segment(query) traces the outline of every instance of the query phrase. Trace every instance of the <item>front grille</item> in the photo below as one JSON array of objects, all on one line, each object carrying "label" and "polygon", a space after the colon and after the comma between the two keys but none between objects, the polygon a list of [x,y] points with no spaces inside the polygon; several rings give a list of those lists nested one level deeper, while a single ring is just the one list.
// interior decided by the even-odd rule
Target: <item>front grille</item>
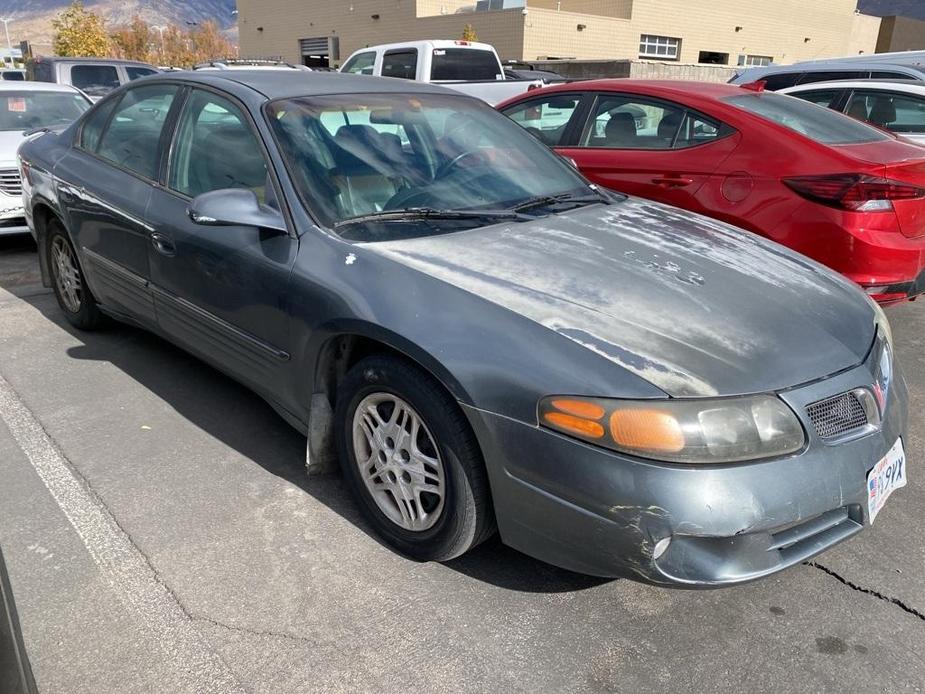
[{"label": "front grille", "polygon": [[855,391],[851,391],[811,404],[807,406],[807,413],[819,437],[824,440],[829,440],[850,434],[866,427],[870,424],[868,414]]},{"label": "front grille", "polygon": [[0,171],[0,191],[11,196],[18,196],[22,194],[22,186],[20,173],[18,169],[5,169]]}]

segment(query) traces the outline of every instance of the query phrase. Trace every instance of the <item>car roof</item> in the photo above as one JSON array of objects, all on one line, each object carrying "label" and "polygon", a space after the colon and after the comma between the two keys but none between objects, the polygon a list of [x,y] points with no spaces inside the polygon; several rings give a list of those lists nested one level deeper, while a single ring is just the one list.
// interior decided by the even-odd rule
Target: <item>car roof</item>
[{"label": "car roof", "polygon": [[0,92],[5,91],[15,91],[19,92],[24,91],[47,92],[67,92],[77,94],[81,93],[79,90],[69,85],[48,82],[28,81],[0,81]]},{"label": "car roof", "polygon": [[41,56],[34,59],[35,63],[58,63],[62,62],[115,64],[122,65],[141,66],[154,68],[155,66],[140,61],[103,57],[93,58],[95,57],[72,57],[50,56]]},{"label": "car roof", "polygon": [[494,50],[493,45],[474,41],[467,41],[459,39],[431,39],[429,40],[421,40],[389,43],[369,46],[361,49],[357,49],[354,53],[358,53],[377,50],[386,50],[402,48],[415,48],[427,50],[429,48],[441,49],[454,48],[459,48],[485,50]]},{"label": "car roof", "polygon": [[835,72],[839,71],[856,72],[860,70],[879,71],[899,70],[909,73],[921,74],[925,73],[925,67],[919,64],[898,62],[874,61],[860,61],[819,60],[810,62],[796,63],[788,65],[777,65],[759,66],[747,68],[738,73],[738,76],[749,75],[763,75],[799,72]]},{"label": "car roof", "polygon": [[681,98],[687,101],[694,99],[715,99],[742,93],[742,86],[729,84],[679,80],[649,80],[617,78],[570,82],[546,87],[541,90],[533,90],[517,96],[515,100],[529,96],[534,97],[541,93],[551,92],[590,91],[606,91],[629,92],[654,96]]},{"label": "car roof", "polygon": [[294,70],[206,70],[169,72],[137,80],[135,84],[161,80],[203,84],[234,92],[243,88],[260,94],[271,100],[307,96],[345,94],[397,93],[410,94],[421,93],[462,94],[446,88],[407,80],[366,76],[333,72],[325,72]]},{"label": "car roof", "polygon": [[817,82],[799,85],[779,90],[783,94],[797,93],[819,89],[861,89],[884,90],[914,93],[919,94],[925,94],[925,82],[918,80],[876,80],[869,79],[865,80],[844,80]]}]

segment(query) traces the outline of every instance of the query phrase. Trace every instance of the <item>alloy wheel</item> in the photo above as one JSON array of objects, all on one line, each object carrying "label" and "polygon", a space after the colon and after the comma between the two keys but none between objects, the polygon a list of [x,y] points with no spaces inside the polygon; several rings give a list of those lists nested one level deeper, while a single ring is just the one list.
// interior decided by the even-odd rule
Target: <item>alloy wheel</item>
[{"label": "alloy wheel", "polygon": [[80,312],[82,297],[82,284],[80,272],[74,252],[71,246],[63,236],[57,235],[52,240],[51,254],[54,271],[54,278],[59,295],[67,310],[73,313]]},{"label": "alloy wheel", "polygon": [[405,530],[419,532],[429,529],[438,521],[444,506],[445,490],[445,472],[436,442],[420,416],[407,402],[391,393],[377,392],[364,397],[354,412],[352,428],[354,452],[361,478],[380,511],[394,523]]}]

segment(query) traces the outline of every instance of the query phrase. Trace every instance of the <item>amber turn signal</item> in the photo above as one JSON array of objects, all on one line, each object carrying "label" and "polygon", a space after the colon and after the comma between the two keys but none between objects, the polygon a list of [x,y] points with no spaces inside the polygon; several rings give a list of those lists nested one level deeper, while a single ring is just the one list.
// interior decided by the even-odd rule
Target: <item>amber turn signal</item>
[{"label": "amber turn signal", "polygon": [[616,409],[611,415],[609,423],[611,435],[616,443],[628,449],[670,453],[682,450],[685,444],[684,435],[676,418],[667,412],[651,409]]}]

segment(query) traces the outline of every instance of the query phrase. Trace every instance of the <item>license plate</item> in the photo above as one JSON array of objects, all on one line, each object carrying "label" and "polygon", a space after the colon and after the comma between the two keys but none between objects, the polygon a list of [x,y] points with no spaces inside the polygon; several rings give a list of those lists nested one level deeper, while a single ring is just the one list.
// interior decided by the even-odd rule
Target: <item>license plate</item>
[{"label": "license plate", "polygon": [[872,524],[878,513],[882,509],[890,495],[896,490],[906,486],[907,480],[905,455],[901,439],[897,439],[890,451],[880,460],[868,474],[867,479],[869,519]]}]

